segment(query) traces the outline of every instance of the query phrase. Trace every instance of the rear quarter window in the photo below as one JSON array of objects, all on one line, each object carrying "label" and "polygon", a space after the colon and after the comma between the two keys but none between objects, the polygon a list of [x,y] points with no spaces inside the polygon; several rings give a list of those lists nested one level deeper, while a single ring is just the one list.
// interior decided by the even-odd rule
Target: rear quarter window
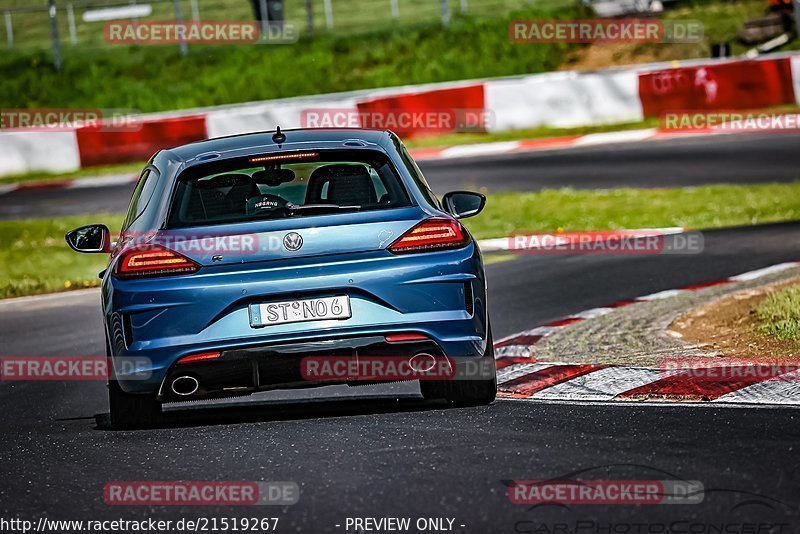
[{"label": "rear quarter window", "polygon": [[122,231],[125,231],[140,217],[147,207],[153,195],[158,178],[158,174],[147,168],[142,174],[133,193],[127,214],[122,227]]},{"label": "rear quarter window", "polygon": [[428,184],[421,171],[413,159],[408,152],[405,146],[401,146],[400,154],[410,175],[425,198],[435,207],[441,209],[442,207],[439,200]]}]

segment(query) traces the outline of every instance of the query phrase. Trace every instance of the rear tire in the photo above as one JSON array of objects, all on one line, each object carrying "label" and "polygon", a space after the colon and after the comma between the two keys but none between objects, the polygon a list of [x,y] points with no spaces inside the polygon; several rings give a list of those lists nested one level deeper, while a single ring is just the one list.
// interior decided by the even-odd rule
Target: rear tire
[{"label": "rear tire", "polygon": [[139,429],[151,427],[157,422],[161,414],[161,407],[153,395],[145,394],[130,394],[123,391],[115,379],[109,379],[108,383],[110,415],[112,428],[116,430]]},{"label": "rear tire", "polygon": [[132,394],[124,392],[117,381],[114,373],[109,350],[107,345],[108,384],[109,408],[111,427],[116,430],[138,429],[150,427],[157,422],[161,414],[161,404],[157,401],[155,396],[150,394]]},{"label": "rear tire", "polygon": [[490,362],[490,378],[478,380],[471,379],[436,381],[420,380],[420,388],[423,396],[426,400],[439,399],[444,399],[453,405],[462,406],[474,406],[491,404],[496,399],[497,385],[496,369],[494,358],[493,340],[490,327],[487,339],[487,344],[484,354],[481,358],[482,362]]}]

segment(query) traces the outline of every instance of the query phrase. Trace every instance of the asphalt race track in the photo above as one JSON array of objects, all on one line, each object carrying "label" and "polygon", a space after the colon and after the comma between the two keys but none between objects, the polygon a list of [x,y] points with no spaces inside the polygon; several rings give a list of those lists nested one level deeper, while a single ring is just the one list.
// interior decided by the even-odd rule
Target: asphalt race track
[{"label": "asphalt race track", "polygon": [[[136,433],[109,430],[105,384],[99,382],[0,382],[0,478],[0,517],[27,519],[196,519],[202,517],[279,517],[277,532],[346,532],[347,517],[453,518],[452,533],[610,534],[623,533],[800,533],[800,409],[709,405],[564,403],[500,400],[488,407],[456,409],[422,401],[415,383],[258,394],[235,406],[171,406],[161,427]],[[525,255],[487,266],[492,324],[496,339],[583,310],[671,288],[712,281],[778,263],[800,259],[800,222],[706,231],[702,255],[557,256]],[[796,136],[763,135],[616,145],[492,158],[427,163],[424,169],[437,190],[481,187],[521,190],[568,185],[577,187],[654,186],[725,182],[744,183],[794,180],[800,175]],[[0,302],[0,356],[86,356],[103,354],[98,289]],[[649,506],[559,505],[535,506],[512,504],[506,494],[507,480],[573,479],[578,471],[597,479],[694,480],[702,482],[706,495],[700,504]],[[177,480],[254,481],[296,481],[302,489],[298,505],[283,507],[231,507],[223,508],[107,506],[103,499],[103,486],[110,481],[173,481]],[[0,214],[9,219],[24,205],[30,214],[77,213],[125,209],[128,187],[82,190],[88,197],[75,201],[76,191],[48,190],[0,195]]]},{"label": "asphalt race track", "polygon": [[[572,187],[586,189],[621,187],[671,187],[721,183],[761,183],[800,180],[800,133],[764,133],[693,137],[589,146],[489,157],[423,161],[420,166],[434,189],[441,194],[454,190],[483,190],[491,193],[503,191],[533,191],[545,188]],[[9,219],[126,211],[133,185],[72,189],[19,190],[0,195],[0,219]]]},{"label": "asphalt race track", "polygon": [[[800,441],[800,411],[792,409],[656,405],[557,404],[502,400],[489,407],[453,409],[419,400],[414,383],[364,388],[333,387],[300,394],[261,394],[243,409],[219,408],[173,410],[163,428],[136,432],[108,431],[104,385],[96,382],[9,382],[1,384],[2,424],[0,475],[4,481],[0,503],[4,517],[67,519],[164,519],[253,516],[280,517],[278,532],[344,532],[346,517],[454,517],[454,532],[584,532],[608,532],[609,525],[632,532],[635,524],[677,524],[677,528],[777,524],[770,532],[797,532],[800,527],[800,473],[796,447]],[[800,222],[707,232],[704,253],[694,256],[607,256],[551,257],[527,255],[488,267],[492,320],[497,337],[593,306],[692,283],[700,283],[797,258]],[[98,355],[103,352],[97,289],[47,297],[0,302],[0,353],[7,355]],[[510,504],[502,481],[556,478],[587,469],[599,478],[700,480],[707,491],[701,504],[661,506],[530,506]],[[132,480],[295,480],[302,490],[299,504],[281,508],[109,507],[102,500],[106,482]]]},{"label": "asphalt race track", "polygon": [[724,183],[745,184],[790,181],[800,178],[800,134],[769,133],[756,135],[746,134],[679,138],[578,147],[569,149],[524,153],[507,156],[421,162],[421,167],[437,193],[460,189],[476,190],[484,186],[489,192],[538,190],[544,188],[572,187],[579,189],[599,189],[619,187],[658,188]]}]

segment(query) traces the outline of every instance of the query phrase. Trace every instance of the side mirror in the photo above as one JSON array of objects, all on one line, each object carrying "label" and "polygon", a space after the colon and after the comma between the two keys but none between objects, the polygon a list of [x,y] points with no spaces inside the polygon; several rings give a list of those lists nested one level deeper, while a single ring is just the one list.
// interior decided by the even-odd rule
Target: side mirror
[{"label": "side mirror", "polygon": [[83,253],[110,253],[111,249],[110,231],[106,225],[89,225],[73,230],[66,234],[65,238],[67,243],[73,250]]},{"label": "side mirror", "polygon": [[458,219],[470,217],[476,215],[481,212],[484,207],[486,202],[486,198],[483,194],[465,191],[457,191],[445,194],[443,198],[443,203],[446,211]]}]

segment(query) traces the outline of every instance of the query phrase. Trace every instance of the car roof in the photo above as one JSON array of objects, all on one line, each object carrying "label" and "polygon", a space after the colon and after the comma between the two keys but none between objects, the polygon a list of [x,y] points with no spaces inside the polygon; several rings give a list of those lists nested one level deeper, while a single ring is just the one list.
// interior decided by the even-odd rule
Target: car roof
[{"label": "car roof", "polygon": [[[392,134],[386,130],[359,129],[353,128],[332,128],[328,129],[298,129],[280,130],[286,137],[286,141],[279,145],[272,140],[275,131],[242,134],[199,141],[166,150],[173,161],[188,162],[202,156],[209,156],[215,153],[220,157],[233,156],[244,156],[279,150],[293,150],[333,148],[352,148],[365,147],[352,142],[358,142],[385,147]],[[348,142],[352,145],[344,144]]]}]

